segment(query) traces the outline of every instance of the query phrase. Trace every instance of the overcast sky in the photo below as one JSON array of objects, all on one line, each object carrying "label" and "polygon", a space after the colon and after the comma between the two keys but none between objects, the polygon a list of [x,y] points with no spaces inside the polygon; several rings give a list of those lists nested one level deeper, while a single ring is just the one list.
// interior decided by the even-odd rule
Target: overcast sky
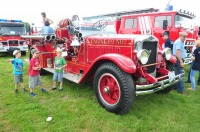
[{"label": "overcast sky", "polygon": [[[30,23],[34,23],[39,26],[42,26],[41,12],[46,12],[48,18],[49,18],[53,20],[55,24],[56,23],[63,18],[67,18],[72,16],[73,14],[77,14],[80,16],[88,16],[101,14],[110,13],[117,11],[134,10],[134,9],[151,8],[149,7],[155,8],[159,8],[162,12],[169,0],[47,0],[49,1],[43,0],[39,0],[41,1],[35,0],[1,0],[1,5],[0,20],[1,18],[8,19],[16,19],[26,21]],[[198,5],[196,0],[171,0],[171,4],[174,6],[174,10],[185,9],[193,12],[197,15],[197,19],[200,25],[200,11],[198,11]]]}]

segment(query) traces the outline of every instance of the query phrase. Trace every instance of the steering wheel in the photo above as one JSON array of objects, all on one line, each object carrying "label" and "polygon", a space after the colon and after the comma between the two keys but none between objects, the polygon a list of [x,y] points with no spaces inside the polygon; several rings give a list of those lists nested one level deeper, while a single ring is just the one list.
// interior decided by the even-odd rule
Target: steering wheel
[{"label": "steering wheel", "polygon": [[104,19],[100,19],[102,20],[99,20],[93,24],[92,29],[93,30],[98,30],[99,31],[103,29],[108,25],[108,21]]}]

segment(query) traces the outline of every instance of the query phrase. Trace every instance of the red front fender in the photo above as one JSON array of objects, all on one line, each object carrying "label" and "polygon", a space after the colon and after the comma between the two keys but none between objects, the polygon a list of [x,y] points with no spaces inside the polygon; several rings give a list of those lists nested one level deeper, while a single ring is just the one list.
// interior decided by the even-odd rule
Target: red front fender
[{"label": "red front fender", "polygon": [[115,63],[117,65],[123,70],[128,73],[135,73],[136,71],[136,66],[134,62],[128,57],[123,55],[117,54],[111,53],[113,54],[105,54],[96,58],[92,64],[93,65],[98,62],[102,60],[106,60],[111,61]]}]

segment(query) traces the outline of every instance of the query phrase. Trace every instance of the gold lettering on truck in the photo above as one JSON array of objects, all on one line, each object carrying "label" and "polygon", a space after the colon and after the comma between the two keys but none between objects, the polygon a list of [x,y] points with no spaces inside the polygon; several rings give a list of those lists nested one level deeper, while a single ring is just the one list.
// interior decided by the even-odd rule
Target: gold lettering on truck
[{"label": "gold lettering on truck", "polygon": [[96,44],[114,44],[115,41],[117,43],[115,44],[125,45],[126,44],[126,40],[123,39],[123,40],[107,39],[91,39],[91,43]]}]

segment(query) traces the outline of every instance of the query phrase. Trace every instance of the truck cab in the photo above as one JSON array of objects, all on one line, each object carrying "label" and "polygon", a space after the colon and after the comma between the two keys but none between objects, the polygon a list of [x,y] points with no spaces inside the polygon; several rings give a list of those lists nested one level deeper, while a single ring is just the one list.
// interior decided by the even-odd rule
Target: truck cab
[{"label": "truck cab", "polygon": [[20,35],[26,34],[26,28],[24,24],[23,24],[21,20],[12,20],[0,19],[0,53],[11,53],[15,50],[17,49],[21,51],[22,53],[22,55],[26,55],[26,52],[28,52],[28,48],[27,41],[21,39]]},{"label": "truck cab", "polygon": [[163,47],[164,41],[162,37],[162,33],[166,32],[168,33],[170,38],[173,42],[180,37],[179,36],[179,32],[183,31],[187,31],[188,35],[184,43],[186,52],[187,52],[187,56],[185,59],[184,63],[187,64],[192,62],[191,55],[192,57],[192,49],[195,44],[195,40],[197,39],[198,35],[198,31],[195,27],[194,18],[195,20],[195,14],[188,11],[182,10],[179,11],[175,11],[157,12],[148,13],[136,14],[121,16],[120,19],[116,20],[116,25],[119,25],[116,28],[118,34],[151,34],[158,38],[159,40],[159,49],[163,50]]}]

